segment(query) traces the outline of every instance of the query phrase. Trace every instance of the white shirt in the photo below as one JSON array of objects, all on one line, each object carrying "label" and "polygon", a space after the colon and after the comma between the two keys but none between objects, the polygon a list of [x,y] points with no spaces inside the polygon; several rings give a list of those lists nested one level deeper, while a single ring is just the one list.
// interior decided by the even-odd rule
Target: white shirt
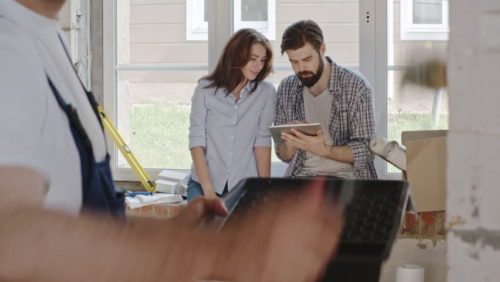
[{"label": "white shirt", "polygon": [[[193,96],[190,116],[189,143],[190,149],[194,147],[204,147],[208,168],[214,191],[221,194],[227,181],[228,191],[232,190],[239,181],[244,178],[258,176],[257,163],[254,152],[254,147],[271,147],[271,136],[268,128],[272,123],[274,115],[275,99],[276,92],[273,85],[261,80],[254,92],[250,93],[254,83],[249,83],[241,90],[239,100],[225,89],[219,88],[216,93],[214,87],[205,88],[212,82],[206,80],[201,80],[196,88]],[[199,182],[199,177],[193,165],[191,171],[193,180]]]},{"label": "white shirt", "polygon": [[63,36],[55,21],[40,15],[12,0],[0,0],[0,166],[20,166],[32,169],[44,176],[48,184],[48,191],[44,200],[44,207],[59,210],[72,214],[79,214],[82,202],[80,162],[78,152],[72,136],[66,115],[60,108],[48,84],[46,76],[48,74],[64,100],[76,108],[85,129],[93,145],[94,153],[97,161],[104,160],[106,153],[104,135],[82,87],[66,55],[58,36]]}]

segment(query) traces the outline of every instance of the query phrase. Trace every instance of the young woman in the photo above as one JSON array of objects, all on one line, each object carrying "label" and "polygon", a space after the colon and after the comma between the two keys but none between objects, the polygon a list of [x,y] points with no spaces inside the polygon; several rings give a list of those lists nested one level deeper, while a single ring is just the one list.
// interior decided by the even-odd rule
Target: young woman
[{"label": "young woman", "polygon": [[243,178],[255,176],[265,177],[270,175],[271,155],[271,140],[268,128],[272,123],[274,116],[275,90],[272,84],[263,81],[271,71],[272,65],[272,51],[269,41],[260,33],[253,29],[242,29],[235,33],[227,43],[214,71],[200,80],[194,92],[190,117],[189,142],[193,163],[191,170],[191,177],[188,183],[188,201],[200,196],[212,198],[222,195],[233,188],[237,182]]}]

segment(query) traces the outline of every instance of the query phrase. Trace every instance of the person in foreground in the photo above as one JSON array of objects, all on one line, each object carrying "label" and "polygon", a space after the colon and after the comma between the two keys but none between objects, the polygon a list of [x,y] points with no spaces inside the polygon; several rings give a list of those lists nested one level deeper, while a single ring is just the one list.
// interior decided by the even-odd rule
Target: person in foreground
[{"label": "person in foreground", "polygon": [[218,232],[209,225],[203,224],[207,216],[215,214],[224,215],[228,213],[219,200],[203,198],[191,202],[179,216],[170,220],[138,219],[126,220],[123,215],[123,200],[114,191],[104,137],[92,95],[83,89],[66,54],[64,40],[55,19],[65,0],[1,0],[0,8],[0,149],[0,281],[195,281],[199,279],[212,279],[236,281],[311,281],[320,275],[335,249],[342,226],[341,216],[337,209],[326,203],[322,196],[321,182],[317,182],[306,190],[300,200],[260,208],[246,221]]},{"label": "person in foreground", "polygon": [[271,139],[268,127],[272,124],[274,115],[275,91],[273,84],[263,81],[272,70],[272,51],[269,41],[260,33],[253,29],[242,29],[233,34],[227,43],[216,67],[212,73],[199,81],[192,98],[192,104],[190,117],[189,144],[193,161],[187,192],[189,201],[199,196],[212,197],[220,196],[234,187],[238,181],[246,177],[265,177],[270,175],[271,161]]},{"label": "person in foreground", "polygon": [[281,47],[281,52],[286,53],[295,73],[283,79],[278,87],[274,125],[301,123],[320,123],[322,130],[318,130],[318,135],[310,136],[292,128],[292,133],[283,133],[281,138],[286,141],[275,147],[277,156],[282,160],[289,163],[286,173],[287,176],[300,176],[323,175],[335,176],[347,178],[372,179],[377,178],[373,162],[374,157],[369,147],[369,143],[375,132],[375,126],[373,112],[372,92],[368,83],[358,74],[348,69],[335,64],[329,57],[325,56],[326,50],[322,31],[315,21],[303,20],[290,25],[283,33]]}]

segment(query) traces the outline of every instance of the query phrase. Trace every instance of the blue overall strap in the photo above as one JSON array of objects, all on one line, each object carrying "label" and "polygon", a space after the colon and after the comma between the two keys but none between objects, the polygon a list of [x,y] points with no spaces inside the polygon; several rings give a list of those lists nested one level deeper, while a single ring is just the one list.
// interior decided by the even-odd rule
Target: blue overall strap
[{"label": "blue overall strap", "polygon": [[66,115],[70,124],[70,128],[72,135],[74,139],[79,138],[78,142],[75,139],[75,143],[78,143],[79,141],[84,148],[80,148],[79,144],[77,144],[81,164],[82,180],[82,190],[84,187],[88,187],[89,171],[83,168],[90,166],[92,161],[93,157],[88,157],[86,152],[93,152],[92,144],[87,134],[82,125],[75,108],[71,105],[66,103],[60,95],[58,91],[52,81],[47,74],[47,79],[50,87],[59,106],[63,111]]},{"label": "blue overall strap", "polygon": [[72,135],[79,154],[81,167],[82,187],[82,195],[83,209],[97,211],[107,213],[114,216],[123,217],[124,213],[124,194],[116,194],[109,164],[109,156],[108,154],[103,162],[97,163],[94,156],[91,142],[80,120],[76,109],[71,105],[66,103],[48,75],[47,76],[48,83],[59,106],[64,112],[68,119]]},{"label": "blue overall strap", "polygon": [[[124,199],[125,195],[116,193],[110,167],[110,158],[108,153],[104,162],[97,163],[94,156],[91,143],[83,127],[79,121],[77,114],[76,118],[80,124],[77,128],[81,128],[81,136],[90,146],[87,147],[87,155],[91,156],[92,164],[93,164],[92,169],[98,171],[97,173],[101,179],[97,185],[105,185],[100,189],[95,189],[91,183],[89,187],[83,189],[83,201],[84,207],[102,209],[102,206],[116,207],[115,213],[118,212],[121,216],[123,214],[124,206]],[[88,91],[79,76],[76,69],[74,68],[70,54],[65,45],[63,40],[58,33],[58,38],[62,46],[68,60],[81,86],[84,91],[91,106],[99,122],[104,137],[105,139],[105,135],[102,120],[98,110],[98,104],[94,96],[91,91]],[[87,174],[82,168],[82,175]],[[104,193],[105,198],[101,199]],[[62,96],[58,98],[62,101]]]}]

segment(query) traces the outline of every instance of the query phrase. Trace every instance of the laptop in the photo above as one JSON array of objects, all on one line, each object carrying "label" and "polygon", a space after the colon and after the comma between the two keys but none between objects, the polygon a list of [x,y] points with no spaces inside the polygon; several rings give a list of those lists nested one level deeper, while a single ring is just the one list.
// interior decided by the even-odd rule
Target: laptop
[{"label": "laptop", "polygon": [[[337,252],[334,258],[329,264],[321,281],[353,281],[374,282],[379,280],[381,265],[389,256],[392,245],[397,235],[403,216],[408,198],[406,182],[389,180],[350,180],[332,177],[325,180],[325,196],[340,203],[345,219],[345,224]],[[236,221],[244,220],[245,215],[261,205],[281,201],[285,198],[298,197],[300,189],[305,189],[314,177],[302,177],[298,178],[248,178],[242,180],[228,193],[223,198],[229,211],[229,217],[219,218],[218,223],[222,229]]]}]

